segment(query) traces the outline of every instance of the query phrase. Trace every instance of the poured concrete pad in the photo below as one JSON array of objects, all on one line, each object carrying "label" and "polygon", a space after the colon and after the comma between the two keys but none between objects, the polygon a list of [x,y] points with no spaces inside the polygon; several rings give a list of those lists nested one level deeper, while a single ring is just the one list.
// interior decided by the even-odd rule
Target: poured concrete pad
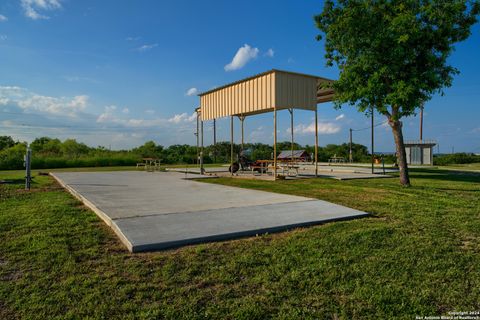
[{"label": "poured concrete pad", "polygon": [[114,230],[131,252],[161,249],[202,242],[220,240],[283,230],[295,227],[316,224],[327,221],[365,216],[366,213],[323,201],[307,198],[198,182],[184,179],[185,174],[175,173],[121,172],[64,172],[52,174],[63,186],[93,210]]}]

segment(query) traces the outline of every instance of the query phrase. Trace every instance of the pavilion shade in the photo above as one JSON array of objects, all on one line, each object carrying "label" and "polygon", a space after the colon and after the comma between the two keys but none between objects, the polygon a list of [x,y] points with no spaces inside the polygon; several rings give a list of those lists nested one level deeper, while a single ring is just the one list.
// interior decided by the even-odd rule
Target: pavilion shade
[{"label": "pavilion shade", "polygon": [[276,107],[277,110],[292,108],[311,110],[316,110],[317,98],[317,90],[319,81],[328,81],[328,79],[307,75],[277,70],[272,70],[201,94],[200,95],[200,112],[203,121],[207,120],[216,119],[229,116],[245,116],[273,111]]}]

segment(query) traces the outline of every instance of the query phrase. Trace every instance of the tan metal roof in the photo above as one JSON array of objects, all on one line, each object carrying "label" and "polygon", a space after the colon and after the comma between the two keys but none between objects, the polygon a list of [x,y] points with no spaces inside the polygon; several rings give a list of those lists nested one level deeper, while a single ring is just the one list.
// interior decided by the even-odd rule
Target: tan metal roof
[{"label": "tan metal roof", "polygon": [[316,110],[317,103],[331,101],[333,97],[333,90],[324,88],[323,84],[333,82],[333,80],[315,76],[287,71],[272,69],[272,70],[204,92],[199,94],[200,98],[200,111],[202,120],[208,120],[230,116],[245,116],[289,108],[293,108],[309,110]]}]

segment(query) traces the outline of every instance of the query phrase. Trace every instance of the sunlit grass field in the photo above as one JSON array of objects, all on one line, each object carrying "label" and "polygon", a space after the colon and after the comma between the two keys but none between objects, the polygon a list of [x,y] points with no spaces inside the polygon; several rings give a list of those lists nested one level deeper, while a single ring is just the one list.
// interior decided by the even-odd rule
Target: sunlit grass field
[{"label": "sunlit grass field", "polygon": [[318,198],[372,213],[370,218],[338,222],[280,233],[230,241],[199,245],[161,252],[138,254],[129,254],[110,230],[95,215],[57,185],[52,178],[35,174],[32,192],[23,191],[23,172],[0,172],[0,179],[10,180],[11,184],[0,184],[0,319],[115,319],[215,319],[384,319],[439,315],[452,311],[480,310],[480,174],[472,172],[425,169],[412,171],[412,188],[402,188],[396,178],[387,179],[339,181],[323,178],[291,181],[256,181],[225,178],[208,180],[207,182]]}]

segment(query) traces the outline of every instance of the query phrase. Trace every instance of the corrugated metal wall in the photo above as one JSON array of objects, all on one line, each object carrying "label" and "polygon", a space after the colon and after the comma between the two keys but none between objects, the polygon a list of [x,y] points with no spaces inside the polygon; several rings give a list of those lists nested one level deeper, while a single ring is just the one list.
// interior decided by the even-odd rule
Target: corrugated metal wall
[{"label": "corrugated metal wall", "polygon": [[312,77],[289,73],[278,72],[276,76],[276,109],[295,108],[311,110],[315,110],[317,103],[317,79]]},{"label": "corrugated metal wall", "polygon": [[265,112],[270,112],[276,107],[277,109],[296,108],[311,110],[315,110],[317,101],[317,78],[310,76],[279,71],[273,69],[272,71],[222,88],[205,93],[200,96],[200,104],[202,119],[207,120],[215,119],[233,115],[248,115]]}]

